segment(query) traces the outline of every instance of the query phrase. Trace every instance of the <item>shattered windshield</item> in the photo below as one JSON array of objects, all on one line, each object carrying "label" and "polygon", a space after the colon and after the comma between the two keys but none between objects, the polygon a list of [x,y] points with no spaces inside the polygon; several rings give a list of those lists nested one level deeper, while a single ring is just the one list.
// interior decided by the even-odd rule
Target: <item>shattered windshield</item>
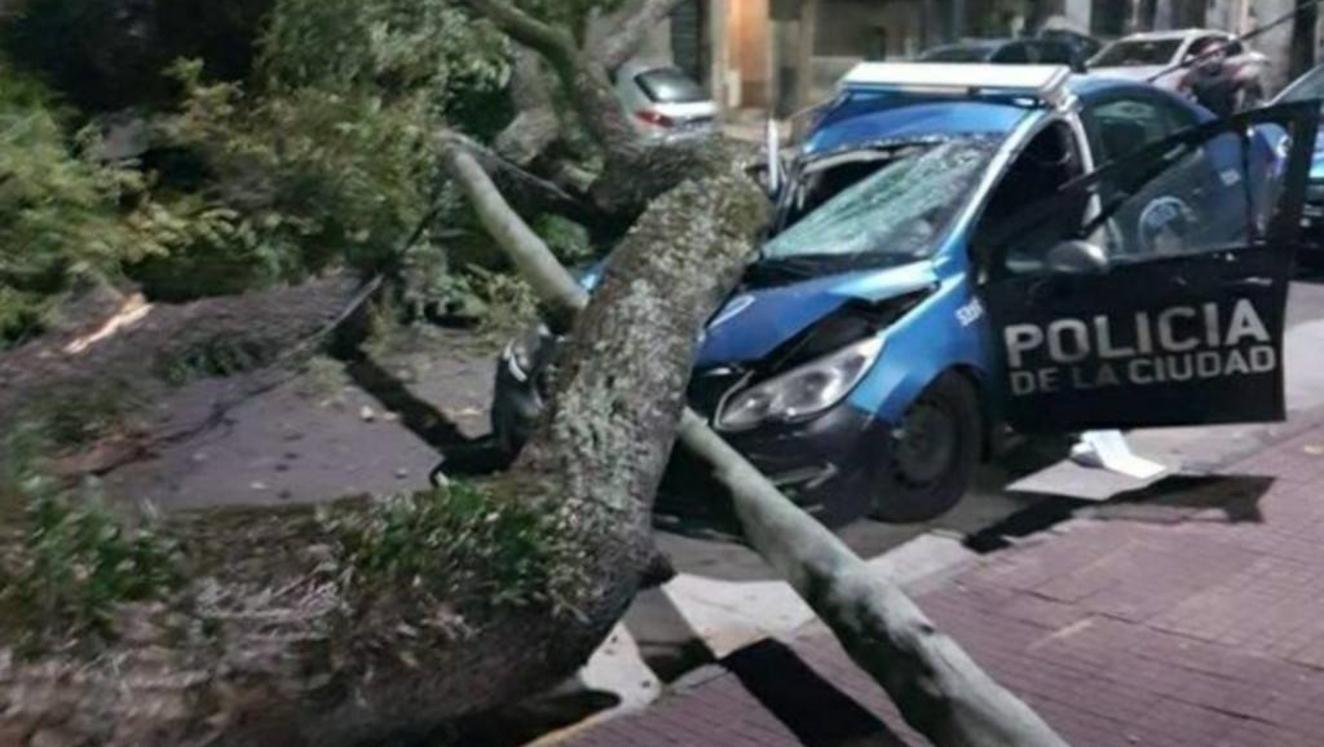
[{"label": "shattered windshield", "polygon": [[805,169],[792,191],[783,223],[789,226],[765,246],[763,256],[766,260],[807,259],[921,259],[930,255],[975,187],[998,145],[994,139],[971,137],[937,143],[898,145],[882,149],[855,152],[823,159]]}]

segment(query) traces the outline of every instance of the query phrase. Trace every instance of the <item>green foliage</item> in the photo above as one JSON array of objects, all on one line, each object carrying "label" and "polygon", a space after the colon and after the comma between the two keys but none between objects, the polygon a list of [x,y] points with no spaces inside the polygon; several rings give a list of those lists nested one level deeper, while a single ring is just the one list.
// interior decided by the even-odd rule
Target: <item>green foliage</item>
[{"label": "green foliage", "polygon": [[[186,109],[162,129],[169,144],[201,153],[214,178],[204,197],[229,212],[231,230],[220,234],[225,241],[195,243],[195,251],[174,259],[196,263],[215,262],[218,269],[246,266],[267,279],[293,279],[340,261],[374,270],[399,246],[428,208],[429,181],[435,160],[425,116],[410,102],[387,107],[380,98],[358,92],[338,93],[307,87],[278,96],[248,97],[237,83],[202,84],[198,67],[189,63],[176,69],[190,93]],[[216,255],[220,246],[228,246],[228,257]]]},{"label": "green foliage", "polygon": [[388,101],[425,92],[434,114],[442,115],[463,98],[501,89],[508,75],[507,44],[504,37],[486,25],[475,24],[472,18],[454,2],[398,0],[278,0],[263,42],[262,67],[271,86],[284,89],[315,88],[334,92],[372,91]]},{"label": "green foliage", "polygon": [[23,407],[18,418],[38,441],[47,455],[69,452],[91,445],[122,426],[135,405],[124,387],[106,383],[89,383],[85,386],[64,388],[47,394]]},{"label": "green foliage", "polygon": [[528,329],[539,317],[537,297],[532,288],[519,276],[489,271],[475,265],[468,269],[474,279],[475,291],[478,301],[484,306],[479,332],[485,336],[494,339],[504,339]]},{"label": "green foliage", "polygon": [[113,273],[120,262],[141,258],[159,245],[148,242],[139,227],[122,222],[120,205],[141,189],[141,179],[131,171],[96,164],[79,156],[64,133],[61,113],[41,86],[31,80],[0,72],[0,348],[30,332],[39,320],[51,295],[62,289],[71,275],[80,272]]},{"label": "green foliage", "polygon": [[[80,46],[67,65],[53,51],[100,37],[108,8],[86,0],[28,0],[27,14],[0,33],[9,49],[38,47],[52,53],[28,58],[55,80],[103,73],[106,80],[167,80],[174,97],[164,97],[155,82],[137,103],[171,110],[144,110],[151,146],[142,163],[104,164],[86,155],[101,152],[93,127],[74,135],[73,123],[38,85],[0,64],[0,350],[41,330],[41,321],[73,278],[83,273],[136,280],[153,300],[182,301],[294,281],[335,266],[399,272],[408,308],[455,311],[494,309],[499,318],[487,326],[504,327],[528,308],[517,285],[469,269],[474,260],[453,244],[457,234],[476,236],[467,202],[438,192],[436,132],[455,128],[485,140],[513,117],[506,91],[511,44],[458,0],[244,0],[228,10],[192,0],[172,4],[153,0],[132,6],[153,34],[171,34],[189,15],[216,26],[216,34],[191,34],[161,47],[198,58],[167,65],[159,50],[123,49],[125,70]],[[590,13],[617,8],[621,0],[522,0],[521,5],[542,17],[581,31]],[[585,231],[573,224],[549,216],[535,226],[564,261],[577,262],[590,255]],[[398,253],[435,204],[441,206],[401,266]],[[184,380],[216,368],[205,362],[170,371]],[[106,30],[108,49],[135,42],[120,31]],[[267,19],[260,33],[252,30],[258,17]],[[79,103],[100,106],[80,94]]]},{"label": "green foliage", "polygon": [[533,228],[546,243],[553,253],[564,265],[571,266],[579,265],[593,258],[595,251],[586,228],[575,222],[555,214],[544,214],[534,221]]},{"label": "green foliage", "polygon": [[[452,2],[417,3],[404,0],[277,0],[263,40],[258,79],[250,85],[206,82],[197,62],[176,64],[172,72],[185,90],[185,107],[160,129],[164,145],[196,154],[204,165],[206,184],[193,195],[195,215],[209,206],[226,210],[228,224],[215,232],[222,240],[197,242],[164,258],[142,263],[134,272],[158,298],[197,296],[205,279],[218,278],[245,287],[275,280],[295,280],[331,265],[345,264],[368,271],[393,268],[397,253],[436,199],[436,134],[442,126],[494,131],[511,116],[508,110],[494,105],[508,77],[507,42],[490,28],[476,24]],[[431,234],[424,232],[419,252],[434,257]]]},{"label": "green foliage", "polygon": [[423,589],[448,603],[523,606],[552,601],[547,595],[557,587],[561,554],[552,522],[544,508],[499,495],[474,484],[453,483],[447,487],[389,498],[374,505],[368,514],[336,514],[333,508],[322,518],[329,534],[337,539],[342,566],[357,589],[370,594],[374,589],[410,587]]},{"label": "green foliage", "polygon": [[168,356],[159,356],[154,366],[157,376],[173,385],[180,386],[199,379],[228,376],[262,367],[276,358],[280,352],[271,345],[255,340],[236,339],[230,334],[219,334],[189,346],[180,355]]},{"label": "green foliage", "polygon": [[20,652],[32,654],[55,647],[68,649],[73,645],[94,645],[115,636],[114,615],[117,605],[128,602],[143,602],[164,599],[181,581],[176,546],[146,526],[129,526],[93,497],[63,493],[48,479],[29,474],[22,484],[27,501],[19,528],[19,541],[8,556],[0,557],[0,629],[8,640],[17,640]]}]

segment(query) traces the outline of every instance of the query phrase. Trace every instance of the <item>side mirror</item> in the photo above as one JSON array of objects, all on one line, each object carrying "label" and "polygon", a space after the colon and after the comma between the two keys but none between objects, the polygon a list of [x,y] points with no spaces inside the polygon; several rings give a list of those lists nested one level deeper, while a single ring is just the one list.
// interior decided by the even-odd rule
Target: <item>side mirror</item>
[{"label": "side mirror", "polygon": [[1049,271],[1056,274],[1087,275],[1104,274],[1109,268],[1109,262],[1106,253],[1101,247],[1082,240],[1071,240],[1059,243],[1050,250],[1046,256],[1046,266]]}]

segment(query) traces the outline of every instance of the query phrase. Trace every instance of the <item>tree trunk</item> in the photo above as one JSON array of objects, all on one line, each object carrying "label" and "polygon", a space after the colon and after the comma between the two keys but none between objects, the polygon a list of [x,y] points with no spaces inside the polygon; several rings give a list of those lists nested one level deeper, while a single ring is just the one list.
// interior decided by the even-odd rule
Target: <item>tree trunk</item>
[{"label": "tree trunk", "polygon": [[[1066,744],[1032,710],[995,682],[950,639],[940,634],[901,590],[883,580],[870,576],[864,563],[813,518],[796,507],[762,475],[712,431],[700,417],[686,409],[680,434],[685,446],[713,466],[716,477],[730,489],[740,521],[751,544],[781,573],[834,631],[854,660],[889,692],[909,723],[940,746],[999,745],[1054,747]],[[499,245],[562,315],[575,314],[585,299],[539,238],[493,192],[481,210]],[[731,156],[710,148],[678,165],[665,150],[653,149],[640,158],[615,158],[617,165],[634,162],[648,166],[634,171],[639,196],[676,182],[682,194],[696,174],[713,172],[716,159]],[[810,53],[815,23],[815,0],[807,0],[802,8],[801,53]],[[572,96],[576,92],[575,79],[592,79],[586,58],[577,58],[575,66],[559,69]],[[537,44],[536,28],[518,28],[507,5],[499,9],[506,26]],[[590,327],[578,326],[570,344],[575,352],[602,344],[597,339],[581,337]],[[630,174],[612,174],[611,157],[601,182],[624,189]],[[519,463],[553,466],[535,449],[530,457],[527,448]],[[691,225],[682,219],[667,228],[685,237]],[[500,0],[470,0],[491,12]],[[591,99],[580,103],[581,113],[591,113],[598,103]],[[704,225],[703,234],[723,235],[720,225]],[[806,84],[809,66],[802,61],[799,83]],[[546,54],[563,54],[555,48],[537,47]],[[615,146],[604,137],[599,140],[611,152]],[[604,380],[603,391],[612,390],[611,378]],[[554,405],[551,421],[556,422],[559,405]],[[607,273],[610,277],[616,268],[614,260]],[[611,375],[600,370],[594,377]]]},{"label": "tree trunk", "polygon": [[[701,417],[686,409],[678,435],[687,448],[713,466],[715,476],[732,492],[737,516],[751,545],[784,577],[832,629],[857,664],[884,687],[910,724],[941,747],[1004,745],[1011,747],[1059,747],[1066,744],[1033,711],[994,681],[948,637],[941,635],[899,588],[870,574],[865,564],[825,527],[786,498],[759,472],[709,428]],[[536,287],[554,289],[557,295],[545,297],[552,304],[567,303],[562,313],[573,313],[584,301],[583,291],[567,293],[568,274],[558,265],[548,249],[532,232],[506,230],[494,237],[516,265],[530,273],[548,273],[544,278],[529,277]],[[493,214],[505,214],[502,223],[522,223],[510,208],[494,201],[488,208]],[[598,343],[575,336],[570,343],[575,350]],[[704,226],[703,232],[721,236],[720,227]]]}]

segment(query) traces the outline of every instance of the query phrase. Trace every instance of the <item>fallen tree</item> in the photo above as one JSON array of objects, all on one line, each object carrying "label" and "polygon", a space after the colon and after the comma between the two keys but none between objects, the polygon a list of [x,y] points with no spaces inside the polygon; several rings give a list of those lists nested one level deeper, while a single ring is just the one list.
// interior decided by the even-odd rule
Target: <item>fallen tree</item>
[{"label": "fallen tree", "polygon": [[[683,445],[712,466],[715,477],[731,492],[737,517],[748,541],[783,576],[837,636],[854,661],[888,692],[908,722],[938,745],[1010,745],[1034,747],[1066,744],[1032,710],[992,679],[950,638],[940,633],[900,588],[875,574],[841,540],[783,495],[774,485],[710,428],[704,419],[686,409],[678,432]],[[570,315],[590,302],[584,292],[508,205],[459,145],[453,147],[447,161],[451,175],[472,199],[494,237],[549,304]]]},{"label": "fallen tree", "polygon": [[[0,697],[7,705],[0,717],[0,744],[41,744],[55,738],[109,745],[235,744],[348,745],[427,730],[548,687],[574,671],[624,612],[653,553],[650,537],[651,500],[674,441],[697,329],[732,283],[763,219],[763,198],[741,175],[714,173],[681,185],[651,206],[619,249],[599,293],[575,322],[576,338],[584,342],[566,358],[553,410],[511,471],[489,481],[379,502],[366,498],[342,500],[331,507],[202,511],[168,515],[153,533],[171,538],[170,551],[147,555],[166,569],[130,566],[122,572],[162,578],[161,584],[106,603],[104,627],[87,622],[69,630],[57,614],[86,602],[78,588],[64,588],[65,602],[43,599],[44,547],[13,531],[0,544],[5,594],[0,594]],[[117,552],[99,545],[65,554]]]},{"label": "fallen tree", "polygon": [[[834,632],[854,661],[884,687],[911,725],[939,745],[1064,745],[1064,741],[1032,710],[989,677],[955,642],[940,633],[900,588],[873,574],[843,542],[793,503],[713,431],[701,417],[686,408],[679,433],[683,445],[712,466],[716,478],[729,490],[746,539],[796,590]],[[601,105],[603,71],[621,62],[609,49],[595,58],[566,50],[567,40],[500,0],[468,0],[514,37],[525,42],[548,57],[582,118],[599,121],[591,129],[606,152],[608,165],[601,179],[616,189],[614,165],[624,168],[669,157],[684,165],[694,161],[676,153],[685,147],[656,147],[644,156],[619,143],[618,108]],[[588,303],[584,293],[485,177],[460,143],[452,143],[446,161],[451,177],[462,186],[495,239],[556,314],[570,315]],[[672,169],[642,172],[665,183],[670,179],[685,179]],[[639,16],[658,10],[664,3],[646,3]],[[655,183],[638,178],[645,191]]]},{"label": "fallen tree", "polygon": [[[722,144],[646,146],[636,140],[610,93],[605,67],[570,36],[498,0],[470,0],[512,37],[543,55],[603,154],[601,175],[573,195],[545,175],[520,176],[518,167],[466,141],[447,135],[446,170],[475,202],[480,218],[538,289],[572,340],[558,364],[549,410],[510,471],[487,480],[389,499],[347,498],[325,507],[208,510],[174,514],[142,527],[122,526],[93,510],[50,493],[36,475],[27,481],[35,494],[24,521],[10,522],[0,542],[0,745],[351,745],[421,734],[548,687],[574,672],[625,611],[654,555],[650,525],[653,496],[677,436],[713,463],[734,494],[749,537],[839,633],[853,655],[885,685],[912,723],[940,744],[1061,744],[1041,720],[979,671],[895,589],[873,579],[832,536],[789,504],[685,408],[685,387],[699,329],[739,276],[765,221],[766,200]],[[509,205],[498,184],[570,198],[614,225],[621,240],[592,299],[587,300]],[[644,2],[637,12],[655,13],[661,2]]]}]

